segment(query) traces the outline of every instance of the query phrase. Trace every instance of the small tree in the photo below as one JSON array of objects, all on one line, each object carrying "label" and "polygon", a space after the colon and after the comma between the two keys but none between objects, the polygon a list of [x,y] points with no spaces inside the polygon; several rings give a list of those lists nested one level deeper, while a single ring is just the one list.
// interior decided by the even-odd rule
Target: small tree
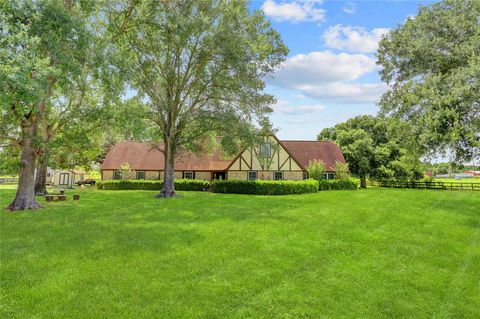
[{"label": "small tree", "polygon": [[129,177],[132,170],[131,171],[131,167],[129,163],[127,163],[129,162],[125,163],[120,166],[120,170],[122,173],[122,179],[126,176],[128,176]]},{"label": "small tree", "polygon": [[307,170],[309,177],[317,180],[321,180],[324,179],[325,169],[325,164],[323,161],[319,160],[312,160],[314,161],[310,161],[308,167],[307,165]]},{"label": "small tree", "polygon": [[337,179],[343,180],[347,180],[349,177],[349,167],[348,163],[342,163],[338,161],[335,161],[335,175]]}]

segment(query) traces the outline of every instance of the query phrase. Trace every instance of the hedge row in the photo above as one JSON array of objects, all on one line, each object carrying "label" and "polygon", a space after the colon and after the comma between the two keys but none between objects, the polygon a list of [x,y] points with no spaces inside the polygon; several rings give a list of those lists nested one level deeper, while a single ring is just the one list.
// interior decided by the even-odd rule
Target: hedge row
[{"label": "hedge row", "polygon": [[355,180],[349,179],[347,180],[320,180],[319,183],[319,189],[320,191],[327,190],[356,190],[358,186],[358,184]]},{"label": "hedge row", "polygon": [[318,191],[318,182],[312,179],[308,180],[298,181],[277,181],[255,180],[216,180],[211,183],[211,191],[215,193],[229,193],[244,194],[267,195],[279,195],[294,194],[313,193]]},{"label": "hedge row", "polygon": [[[98,189],[109,190],[161,190],[163,185],[163,180],[107,180],[105,181],[100,181],[96,184]],[[178,179],[174,181],[174,185],[176,190],[190,191],[203,191],[208,189],[211,184],[207,181],[202,180],[182,179]]]},{"label": "hedge row", "polygon": [[[268,195],[278,195],[295,194],[312,193],[325,190],[353,190],[357,189],[358,183],[353,180],[323,180],[317,181],[312,179],[300,181],[279,181],[257,180],[250,181],[246,180],[216,180],[211,183],[203,180],[181,179],[175,180],[175,189],[182,191],[201,191],[210,190],[215,193],[230,193],[245,194]],[[161,190],[164,181],[158,180],[107,180],[105,181],[98,181],[96,185],[98,189],[109,190]]]}]

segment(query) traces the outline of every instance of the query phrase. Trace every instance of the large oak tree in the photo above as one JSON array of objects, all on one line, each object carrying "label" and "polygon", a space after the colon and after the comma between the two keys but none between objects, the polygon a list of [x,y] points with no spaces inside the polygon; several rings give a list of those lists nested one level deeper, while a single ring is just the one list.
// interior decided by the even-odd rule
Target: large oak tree
[{"label": "large oak tree", "polygon": [[417,138],[417,145],[424,155],[444,153],[451,154],[459,161],[470,160],[475,153],[475,149],[480,147],[480,0],[445,0],[438,3],[420,7],[418,14],[390,32],[379,44],[378,61],[382,80],[389,84],[390,89],[382,98],[380,103],[383,113],[408,120]]},{"label": "large oak tree", "polygon": [[89,49],[91,33],[87,26],[88,14],[93,2],[89,1],[45,0],[33,1],[5,0],[0,3],[0,85],[1,127],[9,128],[0,130],[2,141],[8,141],[21,147],[19,182],[15,199],[8,207],[11,211],[40,208],[41,206],[36,200],[34,194],[34,175],[39,143],[42,139],[39,130],[46,114],[52,97],[58,88],[65,87],[76,81]]},{"label": "large oak tree", "polygon": [[118,34],[114,37],[119,56],[123,57],[120,65],[125,71],[132,86],[149,107],[149,118],[156,126],[160,149],[165,154],[164,184],[158,197],[170,197],[175,195],[174,184],[174,158],[181,149],[197,149],[206,136],[213,132],[223,136],[222,142],[233,141],[232,136],[251,131],[256,123],[262,122],[266,114],[271,111],[270,106],[274,98],[263,92],[265,79],[285,58],[287,50],[278,33],[273,29],[260,11],[251,12],[245,1],[195,0],[169,1],[144,0],[131,1],[127,4],[113,3],[108,14],[112,31]]}]

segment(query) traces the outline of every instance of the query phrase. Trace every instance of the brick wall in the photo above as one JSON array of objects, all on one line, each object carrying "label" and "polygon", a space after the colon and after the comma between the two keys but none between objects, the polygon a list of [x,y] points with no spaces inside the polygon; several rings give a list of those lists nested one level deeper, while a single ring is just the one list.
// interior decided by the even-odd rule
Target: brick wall
[{"label": "brick wall", "polygon": [[288,171],[284,172],[284,179],[287,180],[303,180],[303,171]]},{"label": "brick wall", "polygon": [[246,180],[247,178],[247,171],[228,171],[227,175],[228,175],[227,179],[232,180]]},{"label": "brick wall", "polygon": [[111,170],[103,170],[102,173],[102,179],[105,180],[112,180],[113,178],[113,172],[115,171]]},{"label": "brick wall", "polygon": [[200,180],[205,180],[210,181],[211,179],[211,172],[195,172],[195,179]]},{"label": "brick wall", "polygon": [[[283,174],[283,179],[286,180],[303,180],[303,171],[284,171]],[[228,179],[242,180],[246,180],[248,175],[248,171],[228,171]],[[273,180],[274,178],[274,172],[276,171],[257,171],[257,175],[259,180]]]},{"label": "brick wall", "polygon": [[159,176],[160,172],[158,171],[146,171],[145,174],[145,179],[150,180],[158,180],[159,178]]}]

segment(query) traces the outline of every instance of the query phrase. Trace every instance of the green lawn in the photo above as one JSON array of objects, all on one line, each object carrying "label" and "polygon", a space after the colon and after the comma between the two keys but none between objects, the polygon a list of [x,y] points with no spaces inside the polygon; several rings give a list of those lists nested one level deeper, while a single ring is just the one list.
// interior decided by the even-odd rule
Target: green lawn
[{"label": "green lawn", "polygon": [[[11,318],[480,318],[480,193],[372,188],[358,191],[332,191],[305,195],[272,197],[184,192],[181,198],[162,200],[153,198],[154,191],[108,191],[82,190],[79,202],[48,203],[42,211],[16,213],[1,212],[1,283],[0,318]],[[1,188],[0,203],[3,208],[13,196],[14,189]]]}]

